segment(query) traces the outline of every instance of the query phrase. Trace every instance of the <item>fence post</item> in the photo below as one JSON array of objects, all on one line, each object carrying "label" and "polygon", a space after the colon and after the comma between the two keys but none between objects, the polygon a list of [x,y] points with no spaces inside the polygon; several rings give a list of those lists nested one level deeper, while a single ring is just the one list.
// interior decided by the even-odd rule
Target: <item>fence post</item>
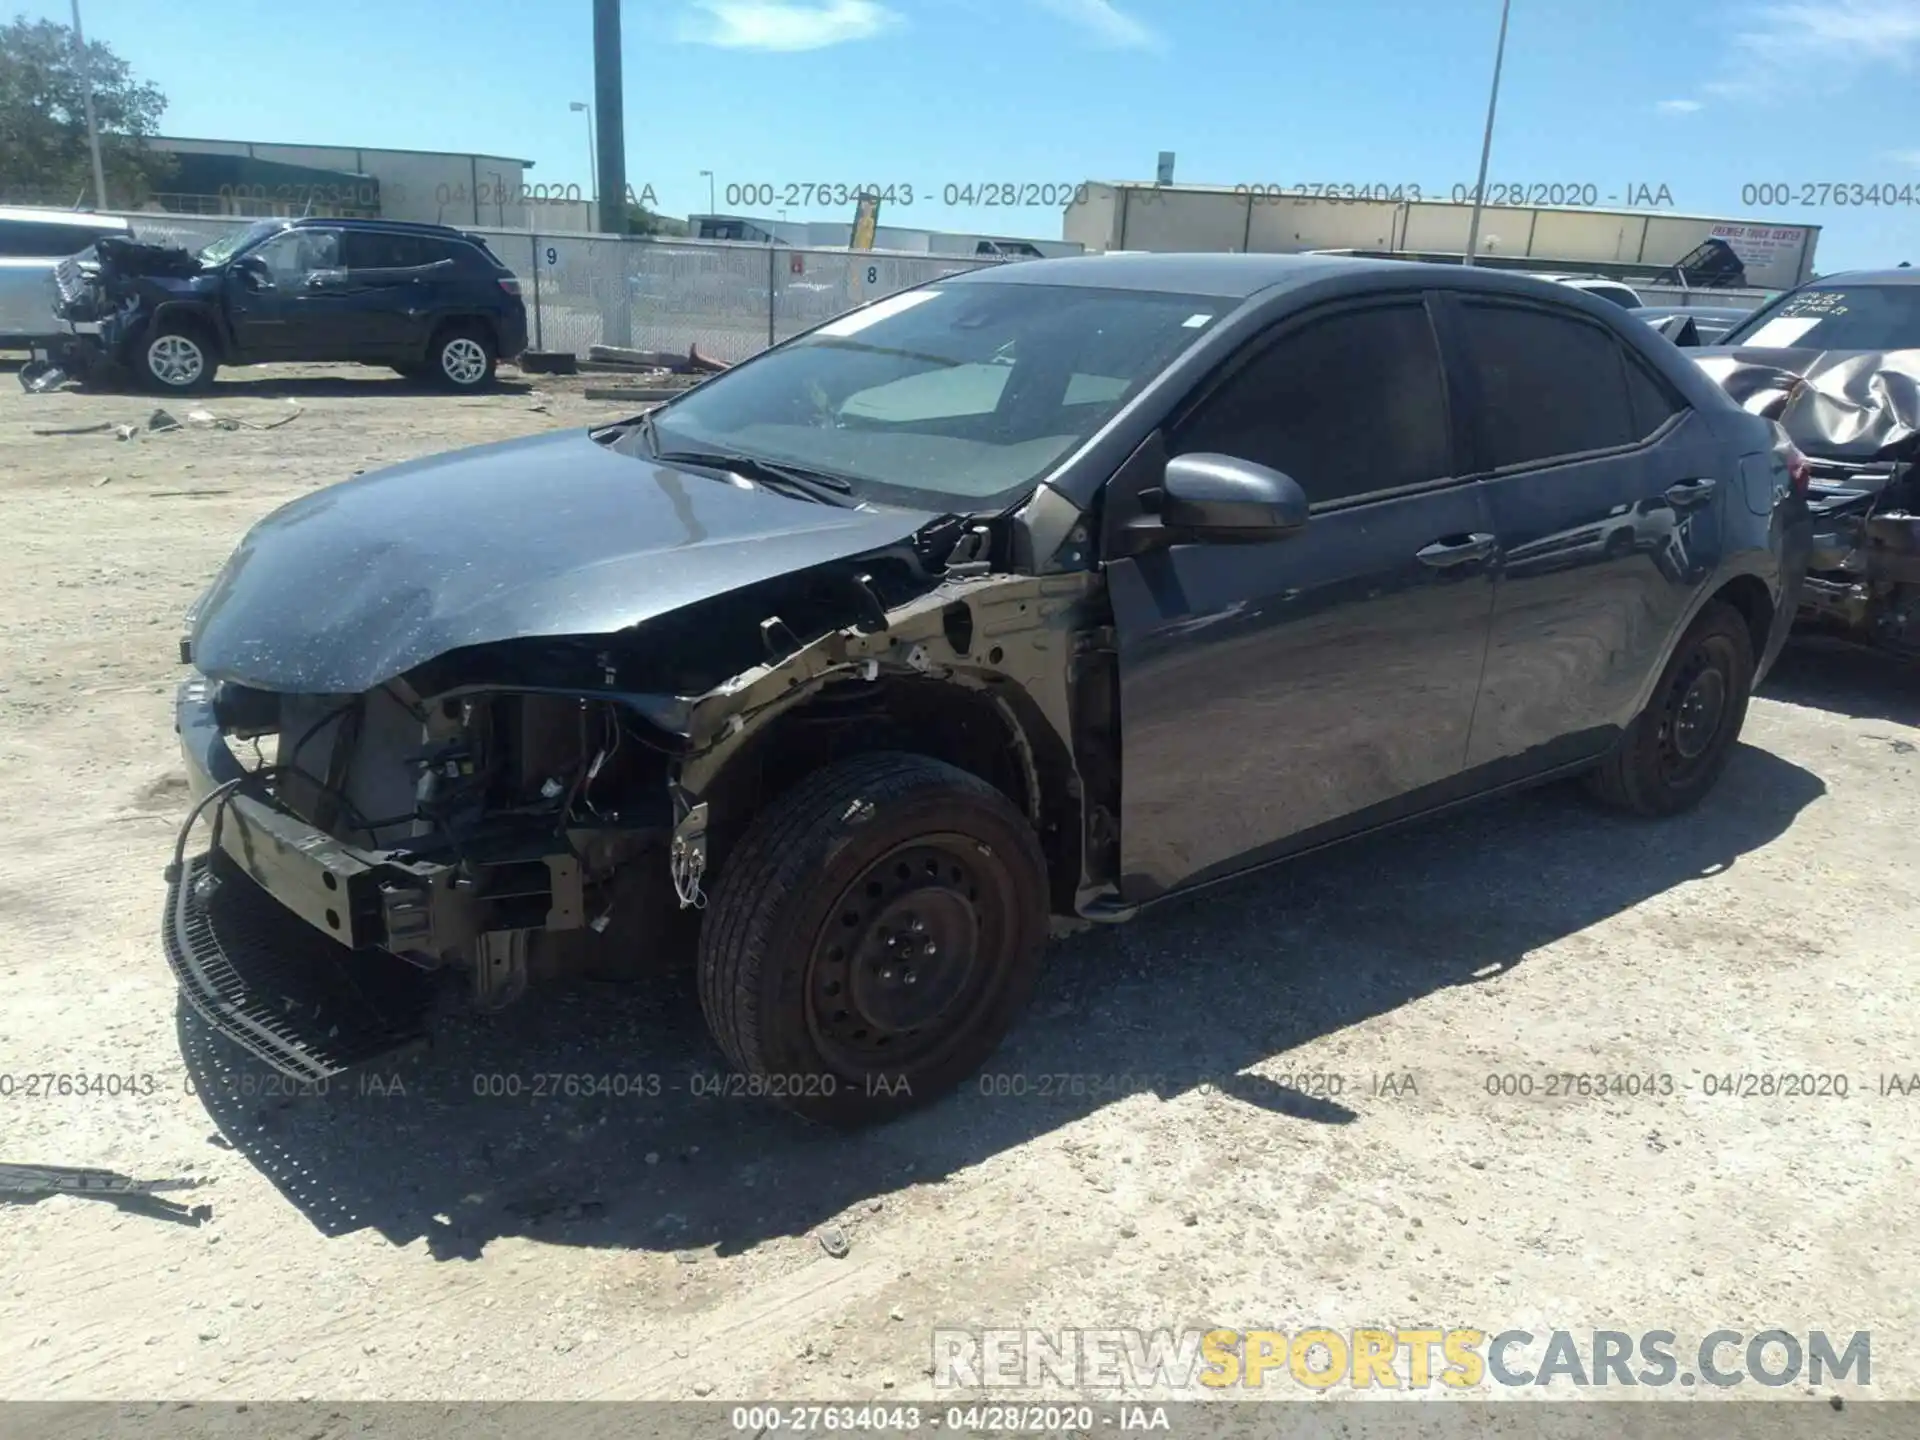
[{"label": "fence post", "polygon": [[776,286],[776,259],[775,248],[770,241],[768,248],[767,304],[768,324],[768,347],[771,348],[776,342],[775,290]]},{"label": "fence post", "polygon": [[540,270],[540,258],[537,232],[529,232],[533,273],[534,307],[534,349],[539,352],[544,349],[542,331]]}]

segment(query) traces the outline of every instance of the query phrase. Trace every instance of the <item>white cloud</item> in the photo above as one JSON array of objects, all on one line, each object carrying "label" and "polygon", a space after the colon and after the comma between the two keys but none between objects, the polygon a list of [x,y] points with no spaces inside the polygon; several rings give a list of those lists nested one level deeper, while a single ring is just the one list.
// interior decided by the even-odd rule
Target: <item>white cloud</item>
[{"label": "white cloud", "polygon": [[1114,48],[1155,49],[1161,44],[1160,37],[1146,24],[1120,10],[1109,0],[1037,0],[1041,6],[1080,28],[1100,44]]},{"label": "white cloud", "polygon": [[694,0],[698,16],[686,16],[679,35],[683,41],[726,48],[790,52],[812,50],[870,38],[898,23],[899,15],[874,0],[824,0],[820,3],[807,3],[803,0]]},{"label": "white cloud", "polygon": [[1910,167],[1916,169],[1920,169],[1920,150],[1886,152],[1882,157],[1894,163]]},{"label": "white cloud", "polygon": [[[1723,101],[1751,101],[1783,96],[1842,90],[1862,72],[1879,67],[1909,72],[1920,58],[1920,0],[1773,0],[1744,17],[1748,27],[1735,33],[1716,79],[1699,86],[1700,95]],[[1703,100],[1658,101],[1655,109],[1668,114],[1687,114],[1706,108]]]},{"label": "white cloud", "polygon": [[1804,96],[1809,88],[1839,89],[1861,72],[1873,68],[1912,69],[1920,54],[1920,0],[1786,0],[1759,8],[1750,27],[1734,35],[1727,77],[1702,87],[1708,93],[1733,100],[1791,93]]}]

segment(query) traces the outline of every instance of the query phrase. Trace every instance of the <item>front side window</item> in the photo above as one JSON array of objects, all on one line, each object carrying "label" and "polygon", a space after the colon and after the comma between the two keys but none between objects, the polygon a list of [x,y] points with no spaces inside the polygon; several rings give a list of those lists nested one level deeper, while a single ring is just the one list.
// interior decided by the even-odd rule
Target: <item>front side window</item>
[{"label": "front side window", "polygon": [[1631,444],[1640,437],[1628,393],[1624,363],[1617,340],[1603,327],[1583,319],[1539,309],[1468,301],[1458,311],[1467,347],[1467,361],[1476,399],[1476,429],[1481,467],[1496,470]]},{"label": "front side window", "polygon": [[1435,338],[1424,305],[1411,301],[1328,315],[1284,336],[1232,376],[1175,432],[1171,453],[1219,453],[1268,466],[1293,478],[1315,504],[1432,481],[1453,471],[1445,380]]},{"label": "front side window", "polygon": [[276,286],[297,285],[316,272],[341,269],[341,234],[335,230],[308,228],[287,230],[250,252],[265,264]]},{"label": "front side window", "polygon": [[967,281],[914,289],[862,307],[705,384],[656,413],[654,428],[659,452],[731,453],[825,471],[850,481],[857,496],[933,508],[982,510],[1010,503],[1094,432],[1232,306],[1222,299],[1153,292]]}]

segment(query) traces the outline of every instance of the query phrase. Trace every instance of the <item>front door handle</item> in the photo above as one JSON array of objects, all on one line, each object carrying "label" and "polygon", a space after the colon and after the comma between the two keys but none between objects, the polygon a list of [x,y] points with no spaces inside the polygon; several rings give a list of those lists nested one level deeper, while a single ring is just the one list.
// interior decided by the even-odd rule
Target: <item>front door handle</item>
[{"label": "front door handle", "polygon": [[1697,507],[1710,499],[1717,488],[1717,481],[1711,477],[1676,483],[1665,490],[1664,495],[1671,506],[1677,510]]},{"label": "front door handle", "polygon": [[1494,551],[1497,537],[1487,533],[1468,534],[1443,537],[1415,553],[1421,563],[1434,568],[1449,568],[1488,559]]}]

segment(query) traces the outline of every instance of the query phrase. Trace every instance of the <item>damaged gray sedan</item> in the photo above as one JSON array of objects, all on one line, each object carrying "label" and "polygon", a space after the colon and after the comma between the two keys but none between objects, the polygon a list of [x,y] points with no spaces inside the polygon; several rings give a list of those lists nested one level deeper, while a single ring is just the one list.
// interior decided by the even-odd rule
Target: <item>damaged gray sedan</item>
[{"label": "damaged gray sedan", "polygon": [[1765,420],[1744,413],[1678,351],[1604,301],[1500,272],[1323,257],[1161,255],[1054,260],[948,279],[868,305],[743,364],[643,418],[414,461],[300,498],[253,529],[190,616],[176,717],[195,796],[170,873],[165,943],[187,999],[218,1029],[288,1075],[319,1079],[419,1037],[447,980],[485,1009],[509,1005],[537,980],[593,969],[646,979],[691,954],[712,1035],[755,1093],[835,1123],[872,1120],[941,1094],[981,1064],[1022,1009],[1053,924],[1122,921],[1159,898],[1501,788],[1586,771],[1601,797],[1648,816],[1682,811],[1710,790],[1737,739],[1749,692],[1784,640],[1807,543],[1804,500]]}]

